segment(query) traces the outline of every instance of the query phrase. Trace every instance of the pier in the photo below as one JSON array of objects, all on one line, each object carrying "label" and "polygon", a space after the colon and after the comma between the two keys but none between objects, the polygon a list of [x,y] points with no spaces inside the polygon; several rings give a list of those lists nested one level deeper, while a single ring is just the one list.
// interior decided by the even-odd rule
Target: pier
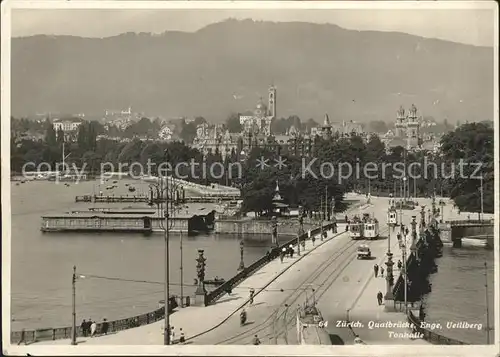
[{"label": "pier", "polygon": [[[96,203],[148,203],[152,200],[149,196],[145,195],[85,195],[81,196],[75,196],[75,202],[78,203],[82,202],[89,203],[87,202]],[[214,203],[232,201],[236,201],[240,199],[240,196],[220,195],[215,195],[211,195],[192,197],[185,197],[182,201],[185,203]]]},{"label": "pier", "polygon": [[[152,210],[148,211],[134,211],[128,212],[126,210],[88,211],[82,211],[71,212],[58,215],[42,216],[41,232],[109,232],[132,233],[142,233],[146,235],[163,232],[163,222],[166,220]],[[172,225],[170,231],[174,233],[183,233],[190,234],[198,232],[208,232],[213,228],[214,210],[204,215],[178,215],[169,218]]]}]

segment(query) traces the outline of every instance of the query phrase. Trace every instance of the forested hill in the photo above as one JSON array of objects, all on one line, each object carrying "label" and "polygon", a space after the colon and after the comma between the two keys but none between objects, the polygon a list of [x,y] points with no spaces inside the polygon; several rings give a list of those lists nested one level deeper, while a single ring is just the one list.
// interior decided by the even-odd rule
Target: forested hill
[{"label": "forested hill", "polygon": [[278,117],[287,117],[294,113],[305,121],[312,117],[319,121],[327,111],[332,121],[351,120],[392,120],[400,105],[408,107],[413,103],[425,114],[441,120],[447,117],[450,122],[493,119],[493,49],[419,37],[402,33],[346,30],[337,26],[295,22],[281,23],[228,20],[210,25],[193,33],[169,32],[159,35],[129,33],[103,39],[66,36],[35,36],[12,39],[12,115],[19,116],[42,112],[101,113],[106,109],[121,109],[130,106],[136,111],[167,117],[200,115],[212,121],[223,122],[230,113],[253,109],[260,95],[266,98],[268,85],[274,83],[278,89]]}]

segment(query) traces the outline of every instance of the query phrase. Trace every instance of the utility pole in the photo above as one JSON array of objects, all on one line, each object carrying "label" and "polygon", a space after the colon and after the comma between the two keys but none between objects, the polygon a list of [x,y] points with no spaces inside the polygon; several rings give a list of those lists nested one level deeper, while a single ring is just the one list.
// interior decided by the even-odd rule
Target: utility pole
[{"label": "utility pole", "polygon": [[183,307],[184,307],[183,293],[183,234],[181,230],[180,239],[180,292],[181,302],[180,306]]},{"label": "utility pole", "polygon": [[408,313],[407,292],[408,288],[407,275],[407,268],[406,249],[406,235],[405,237],[405,242],[402,248],[403,248],[403,258],[404,278],[404,296],[405,312],[406,316]]},{"label": "utility pole", "polygon": [[76,293],[76,266],[73,267],[72,286],[72,326],[71,341],[71,345],[76,345]]},{"label": "utility pole", "polygon": [[329,221],[328,220],[328,197],[327,188],[325,185],[325,216],[324,214],[325,220]]},{"label": "utility pole", "polygon": [[488,288],[487,269],[487,264],[485,261],[484,265],[485,271],[485,288],[486,308],[486,326],[487,340],[487,344],[490,344],[490,332],[489,313],[489,307]]},{"label": "utility pole", "polygon": [[480,207],[481,211],[480,216],[480,222],[483,218],[484,211],[483,202],[483,177],[481,174],[480,181]]}]

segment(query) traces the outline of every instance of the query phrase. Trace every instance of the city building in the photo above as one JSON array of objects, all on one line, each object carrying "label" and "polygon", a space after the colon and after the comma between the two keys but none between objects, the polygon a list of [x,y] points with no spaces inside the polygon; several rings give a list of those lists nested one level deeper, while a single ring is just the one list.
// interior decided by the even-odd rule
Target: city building
[{"label": "city building", "polygon": [[159,139],[165,141],[172,140],[173,134],[174,134],[175,126],[172,124],[164,124],[161,128],[158,134]]},{"label": "city building", "polygon": [[103,119],[105,129],[108,130],[110,126],[116,127],[122,130],[124,130],[131,125],[139,121],[142,116],[142,113],[136,113],[132,112],[132,108],[130,107],[126,110],[118,110],[120,111],[112,110],[106,110]]},{"label": "city building", "polygon": [[53,120],[52,124],[55,131],[61,130],[65,132],[69,132],[78,130],[78,128],[83,122],[83,120],[79,118],[73,118],[61,119],[57,118]]},{"label": "city building", "polygon": [[271,121],[276,118],[277,99],[276,97],[277,91],[276,87],[272,86],[268,90],[268,106],[266,106],[261,98],[257,104],[255,110],[253,111],[253,115],[240,115],[239,118],[243,129],[242,132],[243,145],[245,149],[249,151],[252,147],[265,145],[273,140],[270,140],[271,132]]},{"label": "city building", "polygon": [[396,114],[395,128],[394,132],[390,130],[383,136],[382,140],[388,148],[400,146],[412,151],[417,151],[422,149],[422,142],[423,144],[421,129],[422,116],[417,116],[417,107],[413,104],[407,112],[401,105]]}]

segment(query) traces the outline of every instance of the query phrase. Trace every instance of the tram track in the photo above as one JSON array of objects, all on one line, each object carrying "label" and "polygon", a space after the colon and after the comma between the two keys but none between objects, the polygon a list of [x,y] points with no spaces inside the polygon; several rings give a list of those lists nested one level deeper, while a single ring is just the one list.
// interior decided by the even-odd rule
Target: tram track
[{"label": "tram track", "polygon": [[[352,259],[349,259],[355,251],[348,254],[342,261],[339,266],[327,275],[327,276],[321,283],[317,289],[315,289],[315,298],[319,301],[322,297],[337,280],[345,269],[348,267]],[[278,334],[283,334],[286,344],[288,344],[288,332],[290,329],[290,322],[294,327],[293,323],[296,317],[295,316],[287,317],[285,313],[283,313],[277,318],[283,317],[284,319],[283,323],[284,329],[278,332]],[[371,240],[367,241],[363,240],[355,240],[360,243],[355,245],[357,247],[363,244],[370,246],[377,241],[375,240]],[[388,228],[386,228],[379,233],[383,234],[388,233]],[[293,301],[296,301],[300,296],[299,296]],[[334,273],[335,275],[331,280],[331,278]],[[347,264],[342,264],[346,262],[347,260]]]},{"label": "tram track", "polygon": [[[275,343],[284,330],[288,331],[289,321],[294,321],[294,315],[290,318],[285,317],[289,309],[304,293],[304,286],[315,286],[315,294],[323,288],[319,295],[319,299],[338,278],[347,267],[352,260],[352,258],[358,247],[363,244],[371,245],[374,241],[356,240],[350,240],[345,244],[333,255],[331,259],[326,260],[322,263],[297,286],[273,312],[272,314],[261,323],[253,327],[219,342],[215,344],[232,343],[245,339],[266,329],[271,328],[271,332],[261,337],[269,339],[273,338]],[[318,284],[314,284],[324,273],[328,270],[327,277]],[[280,319],[284,319],[284,327],[276,331],[276,327],[279,323]],[[341,262],[330,270],[333,264],[340,261]],[[288,342],[285,336],[285,342]]]},{"label": "tram track", "polygon": [[255,334],[272,325],[282,305],[286,303],[287,299],[288,299],[298,291],[303,290],[303,286],[309,284],[308,282],[311,278],[316,279],[326,267],[330,265],[338,258],[348,249],[356,244],[358,242],[350,240],[340,247],[338,252],[334,253],[333,259],[326,260],[318,266],[295,288],[292,291],[286,298],[279,307],[274,310],[264,321],[259,324],[248,329],[216,343],[214,344],[222,344],[235,341],[248,337],[247,335]]}]

